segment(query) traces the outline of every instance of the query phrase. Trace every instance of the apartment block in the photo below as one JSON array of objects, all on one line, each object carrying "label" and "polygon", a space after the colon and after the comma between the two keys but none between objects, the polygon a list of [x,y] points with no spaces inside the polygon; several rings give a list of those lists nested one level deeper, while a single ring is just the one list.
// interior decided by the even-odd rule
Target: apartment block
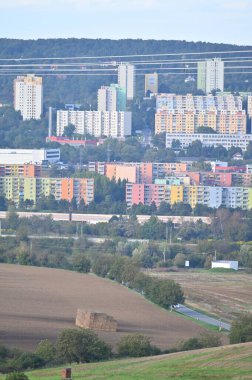
[{"label": "apartment block", "polygon": [[84,135],[89,134],[96,137],[107,136],[107,137],[120,138],[131,135],[132,116],[131,112],[103,111],[95,111],[57,110],[57,136],[63,136],[65,127],[72,123],[75,127],[75,133],[77,134]]},{"label": "apartment block", "polygon": [[213,58],[215,59],[210,59],[203,61],[198,62],[197,73],[197,89],[204,91],[205,93],[209,93],[214,90],[218,90],[223,92],[224,88],[224,62],[219,58]]},{"label": "apartment block", "polygon": [[94,179],[90,178],[56,178],[34,177],[22,177],[6,176],[4,177],[0,177],[0,193],[10,201],[13,201],[17,207],[22,201],[31,200],[35,206],[38,199],[45,196],[53,195],[56,200],[65,200],[70,202],[74,197],[78,204],[83,199],[86,205],[93,201],[94,197]]},{"label": "apartment block", "polygon": [[157,112],[155,116],[155,133],[157,134],[166,132],[169,133],[176,133],[193,134],[197,132],[200,127],[208,127],[213,129],[216,133],[229,134],[246,134],[247,116],[245,111],[206,111],[186,110],[161,111]]},{"label": "apartment block", "polygon": [[37,77],[33,75],[28,75],[26,76],[18,76],[14,81],[14,108],[16,111],[20,111],[22,116],[24,120],[36,119],[40,119],[43,111],[43,94],[42,77]]},{"label": "apartment block", "polygon": [[[181,95],[166,93],[157,94],[156,101],[156,110],[159,111],[185,110],[196,111],[242,111],[243,107],[242,100],[243,102],[243,97],[234,95],[229,93],[228,94],[222,93],[218,93],[214,96],[215,95],[210,94],[203,96],[199,95],[195,96],[191,94]],[[252,104],[251,106],[251,113],[252,111]]]},{"label": "apartment block", "polygon": [[136,84],[135,73],[135,67],[133,64],[127,63],[120,63],[118,67],[118,85],[126,91],[126,96],[127,100],[131,101],[134,99],[135,95],[135,88]]},{"label": "apartment block", "polygon": [[174,140],[180,140],[180,145],[182,149],[187,148],[192,142],[197,140],[201,141],[202,145],[208,147],[214,146],[216,147],[220,145],[229,150],[233,146],[238,147],[245,151],[250,141],[252,141],[252,135],[248,134],[205,134],[195,133],[191,134],[179,133],[166,133],[166,147],[171,148]]},{"label": "apartment block", "polygon": [[89,162],[88,166],[88,170],[94,172],[107,176],[110,179],[115,178],[117,182],[120,178],[120,180],[126,180],[133,183],[152,183],[155,179],[159,178],[163,178],[167,175],[171,173],[178,172],[185,172],[189,169],[189,164],[185,163],[150,163],[146,162],[126,163],[127,162],[122,163],[116,162],[117,163],[95,162]]},{"label": "apartment block", "polygon": [[0,177],[8,176],[19,177],[47,177],[49,174],[49,167],[47,166],[31,164],[1,164],[0,162]]},{"label": "apartment block", "polygon": [[126,202],[128,207],[132,207],[134,204],[137,205],[141,203],[145,205],[150,205],[154,202],[158,208],[161,202],[166,202],[172,205],[176,203],[183,202],[194,208],[196,204],[201,204],[212,208],[216,208],[223,206],[230,208],[240,208],[244,210],[251,209],[252,207],[252,188],[244,187],[227,187],[205,186],[182,185],[168,184],[134,184],[130,183],[126,185]]},{"label": "apartment block", "polygon": [[109,86],[102,86],[98,91],[97,99],[98,105],[98,111],[118,111],[125,112],[126,110],[126,90],[118,85],[116,84],[112,84]]}]

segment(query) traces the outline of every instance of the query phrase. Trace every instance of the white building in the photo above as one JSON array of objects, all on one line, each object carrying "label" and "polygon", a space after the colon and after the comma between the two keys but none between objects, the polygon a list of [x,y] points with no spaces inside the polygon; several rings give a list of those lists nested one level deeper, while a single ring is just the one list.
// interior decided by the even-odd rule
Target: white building
[{"label": "white building", "polygon": [[36,77],[33,75],[27,75],[27,77],[23,76],[18,76],[14,81],[14,108],[16,111],[20,111],[22,116],[24,120],[36,119],[40,119],[42,114],[43,108],[43,94],[42,77]]},{"label": "white building", "polygon": [[203,91],[208,94],[209,93],[213,90],[220,90],[222,93],[224,89],[224,62],[219,58],[213,58],[215,59],[205,60],[207,61],[198,62],[197,81],[197,88]]},{"label": "white building", "polygon": [[118,85],[126,90],[126,94],[127,100],[133,100],[135,96],[135,66],[129,63],[121,63],[118,67]]},{"label": "white building", "polygon": [[81,111],[57,110],[57,136],[61,136],[64,134],[64,130],[67,125],[72,124],[75,126],[75,133],[82,135],[90,134],[96,137],[106,136],[109,137],[118,138],[127,136],[131,136],[132,120],[131,122],[132,116],[131,112],[103,111]]},{"label": "white building", "polygon": [[34,164],[40,164],[44,161],[47,161],[51,163],[55,162],[60,161],[60,149],[0,149],[0,164],[29,164],[27,163]]},{"label": "white building", "polygon": [[230,149],[232,146],[241,148],[244,152],[246,150],[247,146],[252,139],[252,134],[206,134],[194,133],[190,134],[180,133],[166,133],[166,147],[171,149],[173,140],[180,140],[180,147],[183,149],[188,147],[192,142],[197,140],[201,141],[202,145],[207,147],[214,146],[216,147],[221,145],[227,149]]},{"label": "white building", "polygon": [[98,100],[98,111],[126,111],[126,90],[118,85],[116,84],[112,84],[109,86],[102,86],[98,91],[97,102]]},{"label": "white building", "polygon": [[237,271],[238,269],[238,261],[231,261],[223,260],[220,260],[216,261],[212,261],[211,263],[211,267],[213,268],[217,268],[232,269]]}]

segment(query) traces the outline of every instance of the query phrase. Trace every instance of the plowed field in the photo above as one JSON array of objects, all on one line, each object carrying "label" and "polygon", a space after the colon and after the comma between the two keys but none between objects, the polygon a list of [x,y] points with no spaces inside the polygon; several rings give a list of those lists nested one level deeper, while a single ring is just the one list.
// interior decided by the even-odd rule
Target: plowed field
[{"label": "plowed field", "polygon": [[163,349],[174,346],[180,341],[198,335],[205,330],[193,322],[183,319],[175,314],[164,310],[152,304],[136,293],[111,281],[91,275],[85,275],[69,271],[54,269],[30,267],[16,265],[0,264],[0,344],[29,350],[34,348],[40,340],[47,338],[55,340],[61,329],[74,327],[77,308],[93,311],[104,312],[112,316],[118,321],[119,331],[115,333],[98,333],[103,339],[114,346],[121,337],[129,333],[140,332],[150,337],[152,343]]}]

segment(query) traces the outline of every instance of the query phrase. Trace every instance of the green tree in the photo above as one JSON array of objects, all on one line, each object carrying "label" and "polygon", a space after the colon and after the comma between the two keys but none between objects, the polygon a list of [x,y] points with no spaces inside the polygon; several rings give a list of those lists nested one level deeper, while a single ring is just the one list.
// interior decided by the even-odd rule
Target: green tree
[{"label": "green tree", "polygon": [[44,360],[45,364],[46,363],[52,362],[55,358],[56,350],[54,345],[47,339],[40,341],[38,345],[37,346],[35,353],[37,355]]},{"label": "green tree", "polygon": [[175,256],[174,261],[174,265],[175,265],[179,267],[183,267],[185,266],[186,256],[184,255],[185,254],[179,253]]},{"label": "green tree", "polygon": [[125,263],[128,262],[129,258],[125,257],[117,256],[119,257],[115,257],[109,271],[108,276],[110,279],[115,280],[120,283],[123,281],[123,277],[124,267]]},{"label": "green tree", "polygon": [[120,356],[133,357],[140,357],[147,356],[156,355],[160,354],[160,350],[156,347],[151,345],[150,340],[149,338],[141,334],[130,334],[120,339],[120,340],[117,346],[118,348],[118,353]]},{"label": "green tree", "polygon": [[153,302],[167,309],[171,306],[180,303],[184,303],[184,295],[182,290],[179,284],[178,284],[172,280],[160,280],[152,278],[146,288],[146,296]]},{"label": "green tree", "polygon": [[103,360],[110,358],[112,354],[111,349],[108,345],[99,338],[97,334],[90,330],[78,329],[64,329],[60,334],[57,340],[56,348],[58,357],[65,363],[74,363],[72,362],[80,363],[96,361]]},{"label": "green tree", "polygon": [[72,265],[74,270],[75,270],[82,273],[86,273],[90,272],[91,267],[91,263],[89,259],[84,255],[80,253],[79,254],[75,254],[73,257],[73,261]]},{"label": "green tree", "polygon": [[230,336],[230,343],[232,344],[239,343],[243,343],[252,341],[252,315],[248,313],[244,313],[244,314],[239,315],[237,319],[232,323],[229,338]]},{"label": "green tree", "polygon": [[2,211],[6,211],[8,207],[8,202],[4,196],[0,196],[0,210]]},{"label": "green tree", "polygon": [[252,247],[251,247],[247,245],[243,245],[241,248],[240,255],[240,260],[243,266],[250,270],[251,272],[252,268]]},{"label": "green tree", "polygon": [[177,203],[173,204],[172,209],[172,211],[173,215],[180,216],[187,216],[191,215],[192,211],[192,209],[190,205],[182,202]]},{"label": "green tree", "polygon": [[96,259],[92,267],[93,272],[97,275],[102,277],[106,277],[109,272],[114,259],[114,256],[110,255],[102,255]]},{"label": "green tree", "polygon": [[64,136],[68,137],[69,138],[73,137],[75,130],[75,126],[72,124],[68,124],[64,129]]},{"label": "green tree", "polygon": [[149,220],[143,224],[140,228],[140,233],[142,238],[145,239],[161,239],[165,237],[165,224],[156,217],[155,216],[151,216]]}]

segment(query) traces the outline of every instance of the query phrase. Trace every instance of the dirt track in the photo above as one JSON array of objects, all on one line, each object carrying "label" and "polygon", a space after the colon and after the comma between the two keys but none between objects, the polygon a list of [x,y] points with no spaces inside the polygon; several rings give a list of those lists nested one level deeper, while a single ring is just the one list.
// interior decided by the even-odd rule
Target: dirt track
[{"label": "dirt track", "polygon": [[113,345],[123,336],[129,333],[138,332],[145,334],[151,338],[152,343],[163,349],[174,346],[180,341],[199,334],[205,330],[193,322],[180,318],[174,314],[161,309],[147,301],[136,293],[113,282],[91,275],[85,275],[63,270],[31,267],[4,264],[0,264],[0,344],[25,349],[33,349],[40,340],[47,338],[54,340],[62,329],[74,327],[75,316],[78,307],[92,311],[105,312],[117,319],[119,326],[119,331],[115,333],[100,333],[99,335],[109,343]]}]

